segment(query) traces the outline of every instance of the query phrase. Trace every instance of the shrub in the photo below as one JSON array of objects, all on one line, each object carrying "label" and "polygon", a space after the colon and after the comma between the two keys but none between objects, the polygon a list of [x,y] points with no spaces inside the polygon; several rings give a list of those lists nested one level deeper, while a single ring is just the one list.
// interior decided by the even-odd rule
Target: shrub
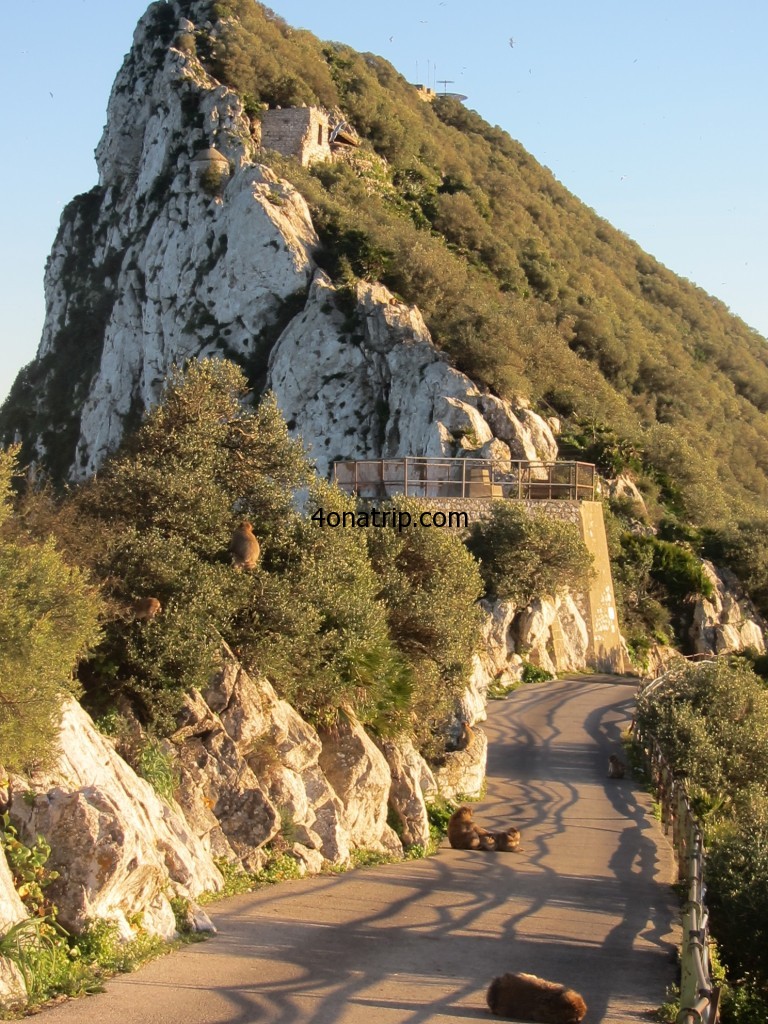
[{"label": "shrub", "polygon": [[760,680],[742,659],[720,659],[700,665],[685,664],[672,669],[663,688],[648,696],[640,695],[637,711],[639,725],[656,736],[674,770],[684,775],[713,798],[720,794],[733,798],[753,782],[768,788],[768,746],[765,741],[768,730],[768,692]]},{"label": "shrub", "polygon": [[[450,531],[420,527],[399,531],[387,528],[366,530],[368,545],[381,597],[385,603],[391,639],[406,661],[413,679],[409,708],[410,726],[423,753],[431,757],[443,752],[443,728],[452,714],[456,698],[465,684],[472,656],[479,641],[480,614],[475,604],[482,590],[478,568],[459,536]],[[411,499],[397,498],[385,506],[397,512],[409,513],[416,522],[420,506]]]},{"label": "shrub", "polygon": [[[0,762],[8,769],[22,771],[49,758],[54,751],[63,691],[78,692],[72,680],[72,671],[78,661],[98,640],[100,633],[98,622],[101,602],[83,572],[66,564],[52,538],[36,543],[23,539],[16,542],[0,537],[0,735]],[[13,448],[0,454],[0,523],[9,520],[12,514],[8,496],[17,453]]]},{"label": "shrub", "polygon": [[754,974],[768,982],[768,795],[764,785],[753,784],[742,791],[737,799],[734,816],[708,829],[706,870],[707,884],[707,901],[712,915],[713,927],[721,944],[729,973],[736,978]]},{"label": "shrub", "polygon": [[713,931],[722,945],[722,957],[735,988],[727,1000],[729,1007],[723,1018],[736,1022],[752,1022],[751,1014],[764,1004],[768,973],[768,833],[768,691],[743,659],[719,659],[715,662],[677,666],[667,674],[664,684],[638,697],[637,718],[640,728],[656,737],[675,774],[685,777],[686,787],[705,828],[707,901],[711,910]]},{"label": "shrub", "polygon": [[137,762],[137,770],[139,775],[149,782],[157,793],[167,801],[171,801],[179,784],[180,778],[179,772],[174,763],[172,755],[156,739],[148,738],[138,755]]},{"label": "shrub", "polygon": [[474,523],[467,546],[479,560],[486,591],[490,597],[514,601],[519,606],[527,605],[536,597],[552,597],[563,589],[584,590],[588,585],[591,574],[592,559],[575,525],[547,518],[542,515],[528,515],[521,507],[509,502],[494,502],[491,517]]}]

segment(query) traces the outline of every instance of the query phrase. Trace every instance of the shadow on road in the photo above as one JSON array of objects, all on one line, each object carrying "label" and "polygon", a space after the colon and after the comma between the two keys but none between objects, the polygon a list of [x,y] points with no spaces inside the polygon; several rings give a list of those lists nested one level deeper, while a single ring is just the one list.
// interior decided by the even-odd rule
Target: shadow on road
[{"label": "shadow on road", "polygon": [[[642,1020],[636,1009],[659,1004],[674,972],[668,960],[673,903],[669,885],[669,856],[658,828],[647,814],[648,798],[632,780],[607,780],[606,764],[631,713],[632,689],[613,680],[591,678],[530,687],[489,708],[488,797],[475,809],[475,817],[490,828],[511,822],[523,830],[523,852],[509,855],[444,849],[431,859],[290,883],[221,903],[213,911],[221,934],[212,942],[191,948],[175,960],[185,968],[166,972],[157,964],[120,983],[128,1010],[122,1009],[121,1021],[227,1024],[441,1024],[489,1018],[484,994],[491,977],[506,971],[525,971],[564,982],[582,992],[590,1008],[585,1022]],[[144,989],[155,1015],[138,1009]]]}]

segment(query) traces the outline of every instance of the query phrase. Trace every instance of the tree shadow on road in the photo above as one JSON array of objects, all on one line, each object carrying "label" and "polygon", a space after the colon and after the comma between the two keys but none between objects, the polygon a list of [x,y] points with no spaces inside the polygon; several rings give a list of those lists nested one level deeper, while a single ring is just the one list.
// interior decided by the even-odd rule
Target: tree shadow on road
[{"label": "tree shadow on road", "polygon": [[[220,904],[215,915],[221,933],[215,941],[188,951],[194,967],[175,982],[172,999],[193,1001],[196,989],[215,992],[217,1010],[211,1024],[366,1024],[436,1024],[488,1018],[484,992],[492,977],[506,971],[525,971],[568,984],[582,992],[590,1008],[585,1022],[641,1020],[632,1009],[652,1005],[672,978],[668,940],[674,908],[669,882],[660,868],[663,837],[647,814],[647,797],[633,781],[606,779],[607,753],[615,747],[632,704],[598,679],[574,688],[554,685],[528,689],[520,700],[491,711],[488,797],[475,810],[480,822],[492,828],[512,821],[523,829],[524,853],[502,855],[442,849],[436,858],[296,882]],[[123,984],[150,985],[149,970]],[[610,1007],[627,1007],[625,1016],[610,1018]],[[596,836],[600,839],[594,861],[589,844]]]}]

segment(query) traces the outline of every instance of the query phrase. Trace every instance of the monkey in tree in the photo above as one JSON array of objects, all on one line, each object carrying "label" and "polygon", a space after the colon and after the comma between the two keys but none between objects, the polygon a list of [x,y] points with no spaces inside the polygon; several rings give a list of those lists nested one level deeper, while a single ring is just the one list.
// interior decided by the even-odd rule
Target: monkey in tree
[{"label": "monkey in tree", "polygon": [[550,982],[532,975],[523,973],[506,973],[492,981],[487,993],[488,1006],[494,1014],[516,1020],[535,1022],[539,1024],[580,1024],[588,1009],[580,994],[559,984]]},{"label": "monkey in tree", "polygon": [[149,621],[155,618],[162,610],[161,602],[156,597],[150,596],[135,599],[133,603],[133,617],[135,621]]},{"label": "monkey in tree", "polygon": [[251,570],[256,568],[260,555],[260,543],[253,533],[252,523],[244,519],[233,532],[229,548],[234,566],[238,569],[246,569]]}]

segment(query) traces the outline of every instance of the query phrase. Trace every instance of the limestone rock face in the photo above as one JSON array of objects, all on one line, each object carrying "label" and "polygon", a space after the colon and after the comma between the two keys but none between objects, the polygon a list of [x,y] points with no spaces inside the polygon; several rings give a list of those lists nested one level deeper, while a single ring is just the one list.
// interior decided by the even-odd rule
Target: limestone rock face
[{"label": "limestone rock face", "polygon": [[632,477],[628,474],[619,474],[618,476],[608,481],[608,493],[611,498],[618,499],[631,503],[635,515],[643,519],[647,517],[647,508],[643,496]]},{"label": "limestone rock face", "polygon": [[400,820],[403,845],[407,847],[418,843],[427,848],[430,840],[429,822],[427,814],[426,801],[437,795],[437,785],[432,771],[410,741],[400,740],[396,742],[386,741],[380,744],[390,770],[391,780],[389,795],[389,804]]},{"label": "limestone rock face", "polygon": [[16,963],[5,957],[0,956],[0,1009],[6,1011],[17,1011],[23,1009],[27,1002],[27,993],[22,973]]},{"label": "limestone rock face", "polygon": [[566,592],[552,599],[541,598],[533,600],[516,618],[513,629],[516,650],[529,662],[554,674],[582,669],[586,666],[589,641],[588,628],[583,615],[573,596]]},{"label": "limestone rock face", "polygon": [[[4,855],[0,851],[0,938],[6,935],[10,928],[26,919],[28,915],[15,889],[12,876]],[[27,1000],[26,990],[22,974],[16,964],[7,958],[0,956],[0,1008],[7,1010],[15,1010],[24,1006]]]},{"label": "limestone rock face", "polygon": [[[172,741],[182,777],[176,796],[192,828],[214,854],[251,871],[261,869],[265,860],[264,846],[279,836],[286,822],[300,848],[294,850],[299,861],[312,871],[320,863],[346,864],[352,840],[343,804],[318,763],[323,747],[317,732],[285,701],[280,700],[268,680],[245,672],[229,650],[225,650],[222,664],[205,695],[189,694]],[[363,797],[368,799],[363,780]]]},{"label": "limestone rock face", "polygon": [[393,458],[409,455],[441,456],[462,454],[488,458],[491,444],[496,458],[510,458],[509,446],[498,440],[482,411],[489,410],[506,437],[514,438],[517,449],[542,459],[554,457],[556,442],[549,426],[529,410],[522,410],[519,420],[509,402],[483,395],[465,375],[452,368],[435,348],[418,309],[397,302],[385,286],[360,282],[357,286],[357,308],[351,319],[339,304],[336,291],[325,274],[317,271],[303,312],[288,325],[271,353],[268,381],[288,422],[308,441],[320,474],[327,473],[330,462],[338,459]]},{"label": "limestone rock face", "polygon": [[212,859],[182,816],[160,799],[148,783],[135,774],[94,727],[89,717],[74,700],[65,703],[59,739],[60,753],[53,767],[32,776],[28,782],[12,777],[10,788],[12,820],[27,843],[42,833],[53,848],[49,864],[61,874],[49,890],[59,908],[61,924],[77,933],[88,919],[103,918],[115,921],[126,938],[133,934],[128,918],[141,913],[143,926],[150,932],[169,939],[175,935],[175,921],[168,897],[176,893],[192,900],[204,890],[219,891],[223,880]]},{"label": "limestone rock face", "polygon": [[447,798],[477,797],[481,794],[485,778],[488,742],[485,734],[480,728],[472,730],[472,738],[466,749],[445,754],[445,763],[433,772],[440,794]]},{"label": "limestone rock face", "polygon": [[392,781],[387,760],[354,717],[348,712],[333,731],[322,735],[323,747],[319,760],[320,767],[344,807],[344,821],[351,844],[358,848],[388,853],[402,854],[402,844],[387,823],[387,806]]},{"label": "limestone rock face", "polygon": [[739,581],[729,570],[716,567],[711,562],[703,561],[704,572],[713,586],[713,594],[711,598],[700,596],[695,601],[690,637],[697,653],[719,654],[751,648],[760,653],[764,653],[766,649],[766,624],[755,608]]},{"label": "limestone rock face", "polygon": [[[45,280],[47,313],[38,355],[42,379],[30,401],[46,426],[31,441],[55,471],[80,480],[92,474],[157,397],[169,369],[191,357],[218,356],[237,358],[262,385],[265,373],[293,430],[302,434],[323,475],[333,459],[458,455],[552,459],[557,450],[552,426],[525,406],[484,395],[435,348],[419,311],[398,302],[382,285],[360,283],[351,312],[312,260],[319,242],[305,201],[295,189],[257,161],[261,149],[240,97],[211,77],[197,58],[175,43],[199,27],[187,16],[208,17],[207,4],[153,4],[138,24],[133,43],[112,89],[105,130],[96,152],[100,184],[67,206],[49,259]],[[48,367],[66,365],[73,396],[65,422],[50,422],[57,377]]]},{"label": "limestone rock face", "polygon": [[246,761],[236,743],[198,695],[186,698],[181,718],[181,728],[173,738],[182,780],[176,796],[190,824],[214,856],[236,861],[247,870],[257,870],[263,866],[264,858],[259,849],[277,834],[279,827],[279,815],[260,782]]}]

